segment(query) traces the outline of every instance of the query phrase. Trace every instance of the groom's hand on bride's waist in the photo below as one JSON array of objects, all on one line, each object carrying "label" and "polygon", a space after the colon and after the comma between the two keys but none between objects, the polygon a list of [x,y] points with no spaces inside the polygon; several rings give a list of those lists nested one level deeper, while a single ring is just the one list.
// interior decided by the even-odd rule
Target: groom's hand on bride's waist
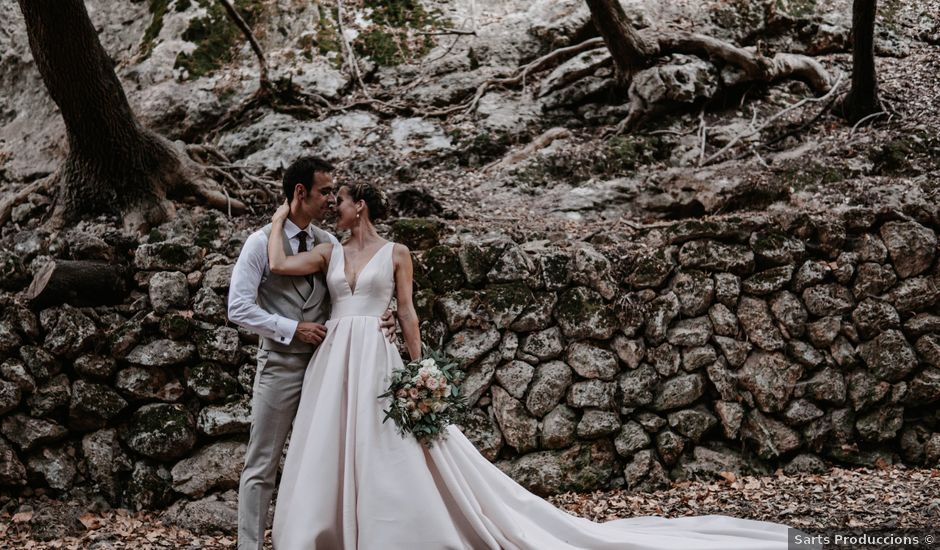
[{"label": "groom's hand on bride's waist", "polygon": [[303,342],[318,345],[322,342],[326,334],[326,328],[323,324],[311,322],[300,322],[297,326],[295,336]]},{"label": "groom's hand on bride's waist", "polygon": [[390,343],[395,343],[396,335],[396,321],[393,312],[389,309],[382,315],[380,322],[380,326],[383,333]]}]

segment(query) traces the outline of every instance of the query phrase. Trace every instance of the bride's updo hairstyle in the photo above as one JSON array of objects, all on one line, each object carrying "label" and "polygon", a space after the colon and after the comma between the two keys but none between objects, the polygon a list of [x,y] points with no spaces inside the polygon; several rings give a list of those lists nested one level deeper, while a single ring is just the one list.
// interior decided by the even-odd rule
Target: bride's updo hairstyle
[{"label": "bride's updo hairstyle", "polygon": [[351,197],[354,201],[364,201],[368,209],[370,221],[376,221],[382,219],[387,215],[388,209],[388,201],[383,192],[376,186],[370,183],[359,183],[347,186]]}]

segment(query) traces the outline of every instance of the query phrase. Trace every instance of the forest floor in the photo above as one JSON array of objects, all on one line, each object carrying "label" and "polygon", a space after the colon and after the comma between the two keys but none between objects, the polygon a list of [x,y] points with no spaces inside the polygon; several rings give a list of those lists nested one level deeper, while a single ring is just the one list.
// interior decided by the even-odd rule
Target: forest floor
[{"label": "forest floor", "polygon": [[[834,468],[823,474],[786,475],[780,472],[770,476],[735,476],[729,473],[724,480],[675,482],[669,489],[648,493],[632,493],[624,491],[600,491],[586,494],[566,493],[550,497],[550,502],[572,514],[597,521],[652,515],[672,518],[716,514],[782,523],[803,530],[835,530],[919,529],[940,534],[940,469],[910,469],[898,466],[889,466],[881,469],[848,469]],[[85,531],[75,536],[42,541],[33,530],[33,504],[23,501],[17,507],[5,506],[16,511],[0,513],[0,550],[91,549],[224,549],[236,547],[235,535],[219,533],[200,535],[161,522],[157,514],[135,513],[120,509],[98,513],[88,512],[79,519]]]}]

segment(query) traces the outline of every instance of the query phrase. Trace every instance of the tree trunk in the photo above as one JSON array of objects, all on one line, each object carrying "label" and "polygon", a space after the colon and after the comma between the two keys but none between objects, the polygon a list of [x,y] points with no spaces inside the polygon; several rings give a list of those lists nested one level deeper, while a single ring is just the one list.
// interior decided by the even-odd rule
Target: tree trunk
[{"label": "tree trunk", "polygon": [[205,194],[206,189],[200,189],[190,161],[168,141],[138,124],[113,68],[114,63],[102,47],[82,0],[17,0],[24,16],[31,52],[48,91],[64,119],[69,147],[68,155],[56,174],[58,187],[54,218],[59,223],[102,214],[124,214],[126,224],[136,228],[161,221],[172,211],[172,205],[165,200],[168,191],[182,186]]},{"label": "tree trunk", "polygon": [[853,0],[853,67],[851,88],[842,106],[843,115],[851,122],[855,123],[868,116],[881,111],[881,106],[878,97],[878,88],[874,58],[874,26],[877,7],[877,0]]},{"label": "tree trunk", "polygon": [[587,0],[594,24],[603,38],[613,58],[619,77],[623,81],[629,80],[633,73],[640,69],[647,67],[657,52],[657,48],[645,40],[630,24],[624,11],[618,0]]}]

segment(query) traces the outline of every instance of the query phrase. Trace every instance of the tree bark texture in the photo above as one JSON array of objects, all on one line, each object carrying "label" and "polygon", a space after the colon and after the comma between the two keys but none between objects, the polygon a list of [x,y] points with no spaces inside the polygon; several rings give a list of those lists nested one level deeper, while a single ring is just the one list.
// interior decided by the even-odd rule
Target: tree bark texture
[{"label": "tree bark texture", "polygon": [[842,106],[844,114],[848,120],[854,123],[870,115],[882,111],[878,97],[878,88],[874,58],[874,27],[877,8],[877,0],[853,0],[853,65],[851,89]]},{"label": "tree bark texture", "polygon": [[181,156],[169,142],[138,124],[114,70],[112,60],[102,47],[82,0],[18,0],[26,25],[32,55],[50,95],[59,108],[67,130],[69,153],[58,173],[57,215],[69,220],[104,213],[125,213],[130,210],[147,213],[158,218],[165,208],[161,204],[168,188],[177,184],[184,178]]},{"label": "tree bark texture", "polygon": [[66,303],[79,307],[104,305],[121,303],[128,293],[121,267],[100,262],[56,260],[47,263],[37,273],[24,295],[36,309],[41,309]]}]

